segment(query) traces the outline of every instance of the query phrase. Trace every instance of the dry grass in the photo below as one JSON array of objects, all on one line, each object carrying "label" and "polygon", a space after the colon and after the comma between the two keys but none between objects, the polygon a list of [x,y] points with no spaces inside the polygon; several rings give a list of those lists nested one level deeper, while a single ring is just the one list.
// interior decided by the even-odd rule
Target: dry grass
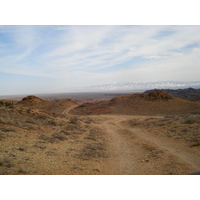
[{"label": "dry grass", "polygon": [[[58,112],[62,105],[62,102],[57,102],[60,107],[54,114],[52,110],[48,111],[16,105],[0,105],[0,174],[78,174],[101,174],[103,169],[113,172],[110,166],[117,165],[118,158],[116,152],[112,152],[115,145],[113,145],[109,135],[106,131],[111,130],[104,127],[105,123],[109,118],[98,116],[94,117],[65,115]],[[127,122],[132,127],[136,127],[149,131],[154,134],[167,137],[177,141],[181,140],[188,141],[189,149],[195,150],[199,148],[200,140],[200,115],[196,114],[190,114],[186,115],[171,115],[133,118]],[[123,138],[129,138],[126,144],[136,144],[130,148],[140,147],[141,152],[144,153],[144,158],[145,164],[150,164],[150,160],[157,162],[161,159],[171,160],[165,156],[166,152],[160,150],[153,145],[146,142],[137,140],[137,136],[133,134],[129,129],[120,129],[120,121],[115,122],[115,117],[112,115],[113,121],[109,124],[117,131],[111,131],[114,136],[117,132]],[[175,161],[174,159],[170,166],[174,166]],[[104,112],[107,112],[102,105]],[[123,151],[122,155],[126,156]],[[84,106],[82,107],[87,110]]]},{"label": "dry grass", "polygon": [[144,128],[155,133],[157,135],[163,135],[174,139],[183,140],[187,141],[191,143],[195,142],[196,143],[200,142],[200,116],[199,114],[195,115],[194,114],[192,115],[169,115],[162,117],[153,117],[147,118],[144,120],[134,119],[128,120],[128,124],[133,127],[137,127]]},{"label": "dry grass", "polygon": [[[106,157],[104,150],[105,145],[103,138],[103,134],[99,128],[94,124],[92,119],[88,118],[75,117],[71,116],[71,117],[56,114],[49,114],[40,110],[20,107],[16,105],[11,107],[2,105],[0,108],[0,139],[1,143],[0,150],[0,174],[70,174],[80,174],[78,173],[89,174],[88,170],[91,166],[90,162],[91,158],[97,158],[101,159]],[[75,165],[77,162],[79,166]]]}]

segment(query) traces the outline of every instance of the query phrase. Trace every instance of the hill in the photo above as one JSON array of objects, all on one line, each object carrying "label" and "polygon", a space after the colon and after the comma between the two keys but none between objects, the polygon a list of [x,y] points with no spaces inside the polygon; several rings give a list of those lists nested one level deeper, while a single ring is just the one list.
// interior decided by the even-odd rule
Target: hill
[{"label": "hill", "polygon": [[[33,96],[24,98],[24,100],[18,104],[15,104],[11,101],[0,101],[0,170],[0,175],[31,174],[85,174],[94,174],[99,173],[93,170],[92,159],[98,159],[100,160],[104,158],[104,143],[103,134],[100,128],[94,124],[92,119],[77,117],[66,115],[55,115],[45,111],[28,107],[36,105],[44,108],[48,102]],[[86,169],[90,172],[85,171],[83,173],[82,168]],[[50,103],[48,104],[52,106],[57,102]]]},{"label": "hill", "polygon": [[176,97],[165,92],[161,90],[157,90],[147,94],[141,94],[125,95],[114,98],[108,101],[101,101],[90,103],[85,103],[71,110],[70,113],[75,114],[85,114],[83,115],[92,114],[113,114],[144,115],[148,115],[171,114],[183,114],[196,113],[200,113],[200,104],[195,102],[190,102]]},{"label": "hill", "polygon": [[17,103],[18,106],[32,108],[39,109],[47,112],[52,113],[60,114],[63,110],[71,107],[79,105],[77,103],[70,99],[55,100],[51,101],[46,100],[38,98],[39,97],[33,96],[27,96]]},{"label": "hill", "polygon": [[[161,90],[166,92],[174,96],[190,101],[200,101],[200,89],[188,88],[186,89],[176,89],[178,90],[172,89],[161,89]],[[144,94],[149,93],[150,93],[156,90],[156,89],[152,90],[146,90],[144,93]]]},{"label": "hill", "polygon": [[[134,115],[138,111],[149,113],[164,111],[168,111],[177,110],[182,105],[181,110],[185,106],[190,112],[195,111],[199,111],[199,104],[182,100],[162,91],[156,91],[150,94],[132,95],[127,95],[114,98],[109,101],[100,101],[92,104],[88,103],[79,106],[78,111],[102,113],[118,113],[115,115],[72,116],[67,112],[74,103],[69,100],[63,101],[63,104],[57,105],[56,110],[54,107],[57,101],[47,101],[34,96],[25,97],[22,101],[17,104],[11,101],[0,101],[0,175],[28,174],[31,175],[46,175],[51,174],[68,175],[78,174],[90,175],[99,174],[106,175],[123,174],[121,175],[136,174],[187,174],[196,171],[200,169],[200,133],[199,129],[200,123],[200,115],[196,114],[155,116]],[[56,114],[50,113],[51,109],[55,109],[58,114],[61,109],[60,115]],[[131,112],[133,115],[118,115]],[[64,104],[69,106],[64,107]]]}]

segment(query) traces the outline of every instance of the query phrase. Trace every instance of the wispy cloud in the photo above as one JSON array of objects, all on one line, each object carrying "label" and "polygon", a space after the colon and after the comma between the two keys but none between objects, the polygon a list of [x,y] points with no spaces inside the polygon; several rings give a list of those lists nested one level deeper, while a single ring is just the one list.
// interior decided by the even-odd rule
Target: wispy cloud
[{"label": "wispy cloud", "polygon": [[[0,26],[0,72],[48,77],[67,79],[70,84],[98,84],[98,82],[125,81],[133,81],[134,78],[136,81],[167,80],[197,80],[200,73],[199,63],[200,49],[200,26]],[[78,79],[82,81],[74,81]]]}]

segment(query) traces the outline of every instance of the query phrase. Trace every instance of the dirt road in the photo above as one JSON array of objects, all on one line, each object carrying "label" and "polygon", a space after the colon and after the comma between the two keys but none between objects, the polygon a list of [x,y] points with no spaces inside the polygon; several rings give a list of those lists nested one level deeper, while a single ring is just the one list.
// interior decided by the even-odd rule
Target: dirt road
[{"label": "dirt road", "polygon": [[[102,172],[102,169],[100,174],[133,174],[138,175],[147,174],[156,174],[160,175],[169,174],[187,174],[191,172],[200,170],[200,154],[199,149],[189,147],[184,141],[179,141],[168,138],[164,136],[157,136],[150,131],[136,127],[131,127],[122,122],[132,119],[136,119],[147,118],[146,116],[139,116],[117,115],[94,115],[92,116],[86,116],[99,123],[100,128],[107,134],[105,135],[108,148],[107,149],[108,159],[103,162],[104,167]],[[63,114],[67,114],[71,108],[64,111],[63,110]],[[101,161],[98,165],[102,165]]]},{"label": "dirt road", "polygon": [[104,175],[111,174],[133,175],[154,174],[162,175],[167,174],[188,174],[192,172],[200,170],[200,115],[157,116],[105,115],[71,115],[69,112],[72,107],[64,110],[61,115],[52,116],[33,109],[31,114],[29,110],[18,108],[14,111],[13,108],[3,108],[1,112],[5,118],[1,118],[0,137],[1,142],[0,149],[0,174],[54,174],[67,175],[80,174],[89,175],[96,174],[100,174]]},{"label": "dirt road", "polygon": [[200,152],[188,146],[183,142],[175,141],[166,137],[156,136],[150,132],[146,132],[145,130],[138,128],[131,127],[122,122],[134,118],[146,118],[141,116],[127,116],[107,115],[105,116],[91,116],[91,118],[99,121],[101,127],[107,134],[107,138],[109,146],[109,152],[111,156],[114,168],[113,169],[113,174],[187,174],[193,171],[198,171],[200,168]]},{"label": "dirt road", "polygon": [[72,105],[74,106],[71,106],[64,110],[61,114],[70,115],[68,114],[70,110],[78,106],[76,105]]}]

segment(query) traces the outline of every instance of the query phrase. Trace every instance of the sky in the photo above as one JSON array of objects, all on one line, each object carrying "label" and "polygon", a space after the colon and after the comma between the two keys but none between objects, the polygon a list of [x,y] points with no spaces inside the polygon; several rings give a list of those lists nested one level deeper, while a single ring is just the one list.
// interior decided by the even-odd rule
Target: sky
[{"label": "sky", "polygon": [[5,25],[0,25],[0,95],[29,94],[69,92],[74,90],[78,87],[106,84],[112,84],[118,82],[139,82],[162,81],[200,81],[200,26],[196,25],[181,26],[155,25],[146,25],[141,26],[137,25],[104,25],[62,25],[64,26],[56,25],[21,25],[17,26]]}]

